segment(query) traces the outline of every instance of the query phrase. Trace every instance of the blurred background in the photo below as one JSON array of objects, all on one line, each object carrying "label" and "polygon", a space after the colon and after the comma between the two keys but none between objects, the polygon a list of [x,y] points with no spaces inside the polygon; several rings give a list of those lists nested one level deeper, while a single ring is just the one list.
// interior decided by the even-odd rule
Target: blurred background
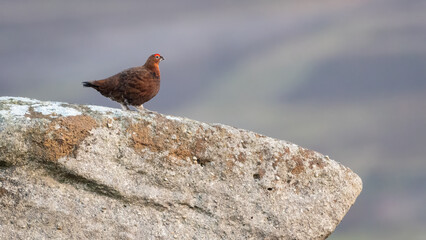
[{"label": "blurred background", "polygon": [[127,68],[142,65],[151,53],[160,53],[167,59],[161,63],[162,84],[160,94],[144,106],[151,110],[212,123],[221,123],[258,132],[273,137],[290,141],[325,154],[349,167],[363,178],[364,190],[330,239],[424,239],[426,230],[426,0],[333,0],[313,1],[309,0],[265,1],[244,0],[236,1],[219,0],[143,1],[80,0],[68,1],[44,0],[0,0],[0,96],[20,96],[52,101],[121,107],[93,90],[82,87],[80,82],[105,78]]}]

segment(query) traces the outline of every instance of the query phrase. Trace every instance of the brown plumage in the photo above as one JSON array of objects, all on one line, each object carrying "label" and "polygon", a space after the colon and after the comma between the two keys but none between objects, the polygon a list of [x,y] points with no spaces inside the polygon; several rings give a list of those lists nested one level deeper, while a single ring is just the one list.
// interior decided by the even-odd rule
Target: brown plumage
[{"label": "brown plumage", "polygon": [[91,87],[95,89],[103,95],[121,104],[123,110],[130,110],[128,105],[136,107],[140,112],[143,108],[143,104],[153,98],[158,92],[160,88],[160,77],[159,62],[165,59],[159,54],[153,54],[147,59],[146,63],[142,66],[130,68],[108,78],[89,82],[83,82],[83,87]]}]

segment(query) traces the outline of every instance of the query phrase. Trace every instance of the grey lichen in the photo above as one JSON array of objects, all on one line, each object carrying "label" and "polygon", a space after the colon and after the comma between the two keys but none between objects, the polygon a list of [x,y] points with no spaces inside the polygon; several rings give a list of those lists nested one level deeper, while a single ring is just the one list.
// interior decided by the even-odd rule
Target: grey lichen
[{"label": "grey lichen", "polygon": [[0,203],[3,207],[0,216],[2,235],[7,238],[69,238],[71,233],[73,238],[118,238],[139,239],[147,237],[169,239],[173,236],[179,239],[261,239],[265,238],[290,239],[324,239],[331,234],[351,206],[362,189],[361,179],[349,169],[321,154],[298,146],[294,144],[223,125],[202,123],[185,118],[166,116],[153,112],[138,113],[95,106],[87,106],[53,102],[43,102],[24,98],[0,97]]}]

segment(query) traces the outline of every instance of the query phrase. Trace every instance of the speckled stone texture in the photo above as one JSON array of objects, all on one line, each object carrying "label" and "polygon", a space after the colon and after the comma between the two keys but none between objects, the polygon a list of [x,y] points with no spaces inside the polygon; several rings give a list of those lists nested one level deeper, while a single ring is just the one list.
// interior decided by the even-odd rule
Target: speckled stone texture
[{"label": "speckled stone texture", "polygon": [[139,113],[95,106],[75,105],[65,103],[45,102],[23,98],[0,97],[0,231],[3,239],[281,239],[324,239],[331,234],[361,192],[362,186],[361,179],[349,169],[323,155],[288,142],[275,139],[244,130],[217,124],[207,124],[179,117],[167,116],[152,112]]}]

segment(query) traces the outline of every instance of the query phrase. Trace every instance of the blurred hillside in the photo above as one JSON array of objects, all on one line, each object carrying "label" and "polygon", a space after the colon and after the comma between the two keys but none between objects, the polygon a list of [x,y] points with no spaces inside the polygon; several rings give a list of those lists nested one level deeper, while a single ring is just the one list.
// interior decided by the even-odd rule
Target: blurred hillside
[{"label": "blurred hillside", "polygon": [[168,114],[174,114],[208,122],[220,122],[293,142],[326,154],[354,170],[364,180],[364,190],[331,239],[422,239],[426,234],[426,210],[423,205],[426,201],[425,173],[426,167],[426,2],[421,0],[378,0],[274,1],[158,1],[142,3],[138,1],[67,1],[2,1],[0,11],[0,95],[24,96],[40,99],[120,107],[93,90],[80,87],[82,81],[105,78],[126,68],[143,64],[150,53],[159,52],[167,59],[161,63],[162,85],[159,95],[144,106],[149,109]]}]

